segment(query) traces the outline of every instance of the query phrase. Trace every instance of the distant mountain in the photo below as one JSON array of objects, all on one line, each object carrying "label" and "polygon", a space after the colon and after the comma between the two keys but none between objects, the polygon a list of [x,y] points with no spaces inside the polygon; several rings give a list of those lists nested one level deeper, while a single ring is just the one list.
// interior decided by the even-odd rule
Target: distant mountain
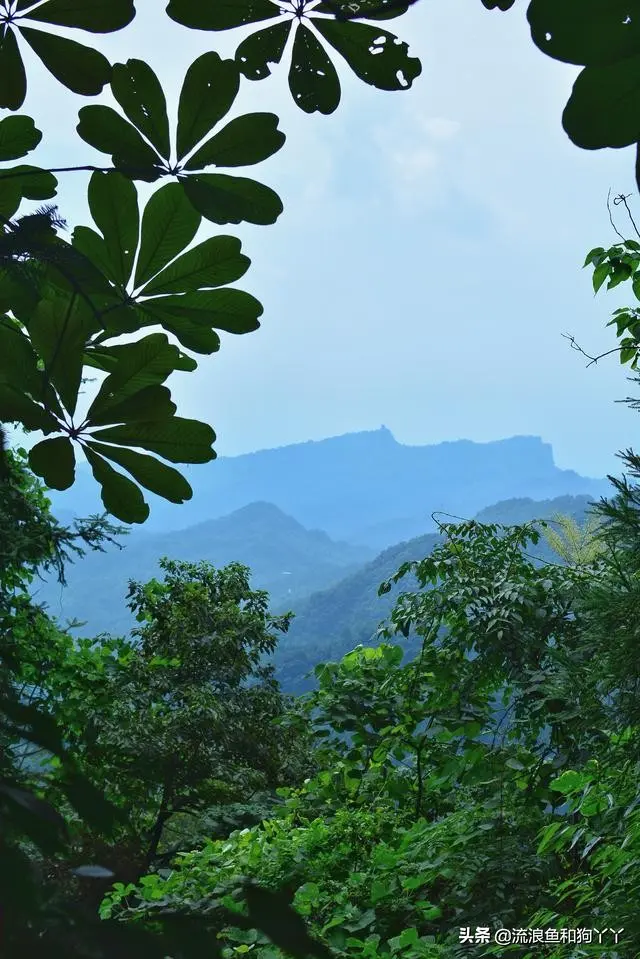
[{"label": "distant mountain", "polygon": [[325,532],[307,529],[272,504],[258,501],[222,518],[212,520],[172,533],[156,534],[134,530],[120,540],[122,549],[112,546],[103,553],[90,553],[67,568],[67,588],[62,588],[55,582],[38,583],[34,591],[37,599],[48,604],[50,612],[62,622],[76,618],[86,622],[82,634],[91,635],[106,631],[118,634],[128,632],[134,622],[125,602],[128,579],[146,581],[158,573],[158,560],[164,556],[178,560],[194,561],[207,560],[219,567],[235,560],[249,566],[252,572],[252,586],[269,590],[273,607],[282,610],[300,598],[337,582],[350,572],[372,558],[374,550],[333,541]]},{"label": "distant mountain", "polygon": [[[281,641],[275,655],[278,677],[286,692],[299,693],[314,685],[305,675],[319,662],[336,660],[360,643],[367,645],[375,644],[373,637],[378,625],[389,615],[399,593],[413,590],[416,584],[412,577],[407,577],[389,593],[378,598],[377,592],[379,585],[390,577],[403,563],[425,558],[442,539],[438,534],[427,534],[396,545],[384,551],[373,560],[332,587],[310,596],[296,607],[296,615],[289,632]],[[537,519],[550,519],[557,514],[568,515],[582,523],[591,500],[588,496],[563,496],[551,500],[537,501],[527,498],[511,499],[483,509],[475,516],[479,522],[518,525]],[[559,561],[543,539],[531,552],[541,559]],[[407,643],[407,653],[412,651],[411,643]]]},{"label": "distant mountain", "polygon": [[[531,497],[539,501],[568,494],[597,497],[608,488],[605,480],[585,478],[570,470],[561,470],[554,464],[552,447],[536,437],[523,436],[486,443],[476,443],[464,440],[429,446],[408,446],[398,443],[387,428],[356,433],[233,457],[223,457],[211,463],[183,468],[195,492],[192,500],[177,507],[148,494],[152,512],[144,531],[165,532],[226,515],[255,501],[268,501],[309,529],[322,529],[334,539],[363,544],[377,550],[435,529],[431,513],[438,510],[469,518],[488,504],[514,497]],[[81,515],[102,511],[97,486],[87,470],[79,469],[76,483],[68,494],[50,493],[55,507]]]}]

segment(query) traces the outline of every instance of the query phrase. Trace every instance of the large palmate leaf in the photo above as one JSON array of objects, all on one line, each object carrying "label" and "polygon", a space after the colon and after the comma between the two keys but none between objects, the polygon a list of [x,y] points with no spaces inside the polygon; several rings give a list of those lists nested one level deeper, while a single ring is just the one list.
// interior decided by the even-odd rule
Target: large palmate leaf
[{"label": "large palmate leaf", "polygon": [[399,3],[395,0],[362,0],[357,5],[334,1],[298,0],[289,4],[260,0],[170,0],[166,11],[175,21],[195,29],[218,31],[270,20],[278,20],[275,24],[262,28],[242,41],[236,52],[236,62],[243,75],[252,80],[262,79],[270,74],[269,64],[280,62],[292,27],[296,30],[289,73],[289,86],[295,102],[306,112],[332,113],[340,102],[340,85],[337,72],[317,34],[339,53],[362,80],[380,89],[397,90],[409,88],[421,71],[420,61],[408,55],[408,45],[375,26],[362,23],[362,18],[377,21],[396,17],[406,12],[413,2]]},{"label": "large palmate leaf", "polygon": [[[57,181],[53,174],[35,167],[24,165],[20,165],[15,167],[0,169],[0,217],[4,223],[15,215],[23,198],[38,199],[48,199],[56,195]],[[10,116],[0,120],[0,162],[10,161],[24,157],[38,146],[42,138],[42,132],[35,127],[33,119],[27,116]]]},{"label": "large palmate leaf", "polygon": [[[155,73],[143,61],[131,60],[113,67],[112,90],[127,119],[110,107],[93,105],[82,108],[79,113],[78,134],[96,149],[110,154],[115,168],[133,179],[152,181],[162,177],[177,176],[179,188],[198,213],[218,224],[246,221],[260,224],[273,223],[283,210],[277,194],[255,181],[227,176],[212,190],[197,184],[192,191],[188,189],[196,172],[211,167],[232,167],[253,165],[270,157],[282,147],[286,137],[278,128],[278,118],[272,113],[252,113],[233,119],[205,140],[232,106],[239,89],[239,71],[234,61],[222,60],[216,53],[207,53],[196,60],[187,71],[179,101],[174,161],[164,94]],[[239,201],[233,197],[248,191],[261,200]]]},{"label": "large palmate leaf", "polygon": [[176,417],[156,421],[138,422],[99,430],[92,434],[95,439],[124,446],[139,447],[158,454],[169,461],[179,463],[205,463],[214,458],[215,454],[212,449],[212,444],[215,440],[215,433],[211,427],[198,421]]},{"label": "large palmate leaf", "polygon": [[565,0],[561,4],[549,0],[532,0],[527,13],[533,41],[546,54],[556,59],[586,67],[577,78],[563,114],[563,126],[572,141],[582,148],[622,147],[640,142],[640,124],[637,120],[640,103],[640,23],[625,0]]},{"label": "large palmate leaf", "polygon": [[122,467],[133,476],[135,480],[148,490],[174,503],[180,504],[192,498],[193,493],[191,487],[185,478],[176,470],[153,457],[130,450],[107,445],[96,441],[88,441],[87,446],[104,457],[111,460]]},{"label": "large palmate leaf", "polygon": [[42,132],[35,127],[33,119],[27,116],[9,116],[0,121],[0,161],[6,161],[21,158],[36,148],[42,138]]},{"label": "large palmate leaf", "polygon": [[[176,336],[185,347],[199,353],[211,353],[218,349],[220,341],[213,329],[245,334],[256,329],[263,307],[254,297],[237,290],[217,290],[243,276],[250,264],[237,239],[229,236],[212,237],[189,249],[202,220],[191,201],[190,192],[199,177],[186,185],[170,183],[158,190],[147,203],[140,223],[135,189],[130,180],[117,172],[103,173],[92,174],[89,190],[90,209],[102,235],[86,227],[76,228],[72,245],[113,281],[110,294],[97,296],[93,300],[100,321],[109,335],[134,332],[142,327],[159,324]],[[252,203],[251,214],[255,220],[267,220],[280,200],[267,188],[250,180],[211,174],[214,182],[203,187],[210,191],[200,203],[210,202],[212,214],[227,203],[226,223],[232,217],[236,223]],[[205,291],[212,295],[203,299]]]},{"label": "large palmate leaf", "polygon": [[94,0],[90,3],[79,3],[75,0],[47,0],[40,4],[15,3],[11,0],[0,0],[0,21],[3,25],[0,40],[0,107],[16,110],[22,106],[27,93],[27,79],[17,38],[21,36],[51,74],[70,90],[88,96],[99,94],[112,77],[110,63],[101,53],[74,40],[28,25],[35,24],[59,26],[95,33],[107,33],[122,29],[134,18],[135,12],[133,0]]}]

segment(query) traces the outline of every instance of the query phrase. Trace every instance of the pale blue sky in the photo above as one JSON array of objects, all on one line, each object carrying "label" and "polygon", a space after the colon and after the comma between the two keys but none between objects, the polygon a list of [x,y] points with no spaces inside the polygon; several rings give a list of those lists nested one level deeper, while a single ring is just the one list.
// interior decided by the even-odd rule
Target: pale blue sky
[{"label": "pale blue sky", "polygon": [[[253,262],[249,273],[237,285],[257,295],[266,307],[260,331],[243,337],[226,336],[219,354],[203,358],[197,373],[175,377],[173,384],[180,414],[209,420],[218,433],[217,453],[226,455],[387,425],[401,443],[422,444],[464,438],[483,442],[516,434],[538,434],[553,445],[558,465],[594,476],[617,470],[615,451],[636,443],[640,419],[614,400],[627,395],[629,385],[615,357],[590,368],[561,336],[568,330],[592,353],[614,346],[613,332],[604,328],[612,310],[626,300],[617,292],[593,297],[589,272],[580,270],[588,249],[615,241],[606,212],[606,194],[634,191],[632,151],[584,152],[571,145],[561,129],[561,112],[578,69],[545,58],[531,43],[522,2],[507,14],[486,11],[478,0],[422,1],[403,17],[384,26],[408,40],[424,69],[409,92],[382,93],[364,85],[342,68],[343,100],[334,116],[307,116],[294,107],[286,86],[286,68],[261,83],[243,82],[235,113],[267,109],[280,114],[288,140],[281,152],[251,172],[280,192],[286,209],[275,227],[216,228],[206,223],[199,238],[214,232],[237,233]],[[138,19],[123,33],[94,40],[113,61],[135,56],[149,61],[163,81],[173,108],[188,63],[210,48],[230,56],[244,34],[199,33],[177,26],[164,15],[161,3],[140,0]],[[105,161],[73,134],[78,109],[85,102],[62,89],[30,62],[31,91],[23,112],[33,115],[46,140],[33,157],[44,166]],[[61,180],[60,209],[72,225],[89,221],[83,199],[87,176],[74,173]]]}]

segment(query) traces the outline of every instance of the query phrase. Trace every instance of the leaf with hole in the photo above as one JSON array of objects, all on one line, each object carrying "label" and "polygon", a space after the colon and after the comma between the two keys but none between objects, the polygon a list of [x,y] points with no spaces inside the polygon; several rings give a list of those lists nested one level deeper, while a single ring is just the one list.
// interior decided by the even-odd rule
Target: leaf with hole
[{"label": "leaf with hole", "polygon": [[341,96],[340,82],[335,68],[324,48],[313,33],[302,23],[296,31],[288,80],[290,91],[297,105],[307,113],[319,112],[325,115],[333,113],[338,107]]},{"label": "leaf with hole", "polygon": [[280,64],[292,26],[292,21],[288,20],[266,28],[250,35],[240,44],[236,51],[235,59],[241,72],[245,78],[252,80],[260,80],[270,75],[269,63]]},{"label": "leaf with hole", "polygon": [[170,138],[166,99],[161,85],[155,73],[144,61],[129,58],[125,64],[118,63],[114,65],[111,83],[111,91],[130,121],[153,145],[160,155],[166,160],[170,160]]},{"label": "leaf with hole", "polygon": [[108,173],[94,172],[90,180],[88,195],[89,206],[92,216],[104,239],[104,248],[111,275],[120,286],[125,287],[130,279],[138,243],[140,224],[137,191],[131,180],[119,173]]},{"label": "leaf with hole", "polygon": [[158,179],[161,174],[162,159],[157,153],[144,139],[134,126],[108,106],[90,105],[80,109],[77,131],[82,139],[97,150],[111,155],[113,165],[132,178],[152,182]]},{"label": "leaf with hole", "polygon": [[314,25],[318,31],[336,51],[342,55],[356,75],[367,83],[384,90],[400,90],[410,88],[413,82],[421,73],[421,65],[419,59],[408,56],[408,45],[404,42],[399,42],[397,37],[377,27],[353,21],[345,23],[330,20],[314,19]]}]

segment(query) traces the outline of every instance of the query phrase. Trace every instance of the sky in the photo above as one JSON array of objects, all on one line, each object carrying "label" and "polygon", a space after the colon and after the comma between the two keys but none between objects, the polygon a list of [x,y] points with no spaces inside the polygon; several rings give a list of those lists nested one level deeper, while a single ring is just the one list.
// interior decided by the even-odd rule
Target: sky
[{"label": "sky", "polygon": [[[531,42],[522,0],[510,12],[487,11],[478,0],[421,0],[404,16],[382,25],[408,42],[423,66],[410,91],[382,92],[363,84],[341,63],[342,102],[333,116],[307,115],[293,105],[282,64],[266,81],[243,81],[232,115],[263,109],[277,113],[288,139],[280,152],[261,165],[236,171],[267,183],[281,195],[285,210],[275,226],[218,227],[205,223],[195,241],[217,232],[238,235],[253,266],[236,286],[255,294],[265,306],[260,330],[243,336],[224,335],[220,353],[201,358],[196,373],[175,375],[170,382],[180,415],[206,420],[216,429],[218,455],[231,455],[387,425],[399,442],[416,446],[463,438],[483,442],[523,434],[538,435],[552,444],[557,465],[597,477],[619,470],[615,452],[636,444],[640,418],[618,401],[634,390],[615,356],[590,366],[561,334],[570,332],[591,355],[615,347],[614,333],[605,326],[614,308],[632,300],[631,290],[593,295],[590,271],[581,267],[590,248],[615,242],[606,207],[607,193],[634,193],[632,150],[583,151],[572,145],[561,128],[561,113],[579,69],[546,58]],[[248,31],[194,32],[177,25],[164,14],[164,3],[139,0],[137,20],[123,32],[103,37],[67,34],[97,46],[115,63],[134,57],[146,60],[162,79],[173,114],[184,72],[195,58],[211,48],[228,57]],[[107,160],[76,136],[77,110],[87,102],[113,103],[108,93],[89,101],[70,94],[29,58],[29,92],[23,112],[33,116],[45,139],[28,161],[58,167]],[[91,222],[84,197],[89,176],[76,173],[60,176],[59,207],[71,226]]]}]

